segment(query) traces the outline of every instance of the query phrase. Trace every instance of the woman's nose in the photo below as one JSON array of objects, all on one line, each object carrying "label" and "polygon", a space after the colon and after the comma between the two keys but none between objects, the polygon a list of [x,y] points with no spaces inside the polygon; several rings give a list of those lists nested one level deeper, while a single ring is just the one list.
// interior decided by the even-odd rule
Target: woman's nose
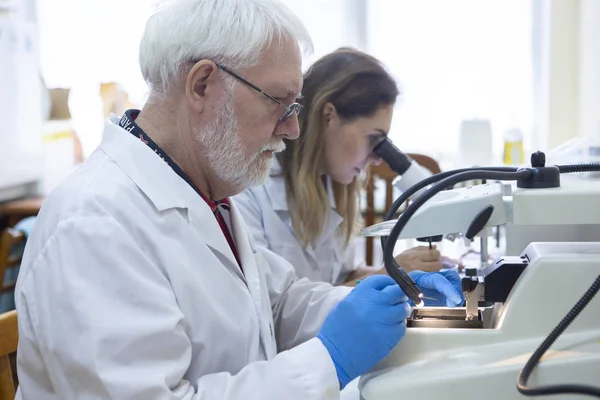
[{"label": "woman's nose", "polygon": [[372,153],[368,156],[367,161],[367,165],[371,164],[377,166],[381,164],[382,159],[373,153]]}]

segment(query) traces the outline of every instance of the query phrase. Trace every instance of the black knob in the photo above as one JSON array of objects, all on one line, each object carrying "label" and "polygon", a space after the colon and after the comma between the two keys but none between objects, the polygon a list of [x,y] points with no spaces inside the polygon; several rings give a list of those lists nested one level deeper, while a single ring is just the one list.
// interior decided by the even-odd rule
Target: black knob
[{"label": "black knob", "polygon": [[531,166],[535,168],[536,167],[544,167],[546,162],[546,160],[545,153],[538,151],[537,152],[531,154]]},{"label": "black knob", "polygon": [[468,239],[473,241],[474,236],[483,230],[491,217],[494,210],[494,205],[489,204],[480,211],[475,217],[468,228],[464,236]]},{"label": "black knob", "polygon": [[478,275],[478,271],[477,268],[466,268],[465,271],[465,275],[469,277],[475,277]]}]

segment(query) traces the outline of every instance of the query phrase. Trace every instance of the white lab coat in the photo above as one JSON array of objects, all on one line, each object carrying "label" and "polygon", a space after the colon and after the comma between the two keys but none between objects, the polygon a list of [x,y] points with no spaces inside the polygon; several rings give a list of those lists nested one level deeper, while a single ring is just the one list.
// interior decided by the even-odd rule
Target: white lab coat
[{"label": "white lab coat", "polygon": [[21,385],[16,399],[38,400],[65,399],[262,399],[333,399],[339,397],[339,386],[334,366],[323,344],[314,336],[331,308],[349,291],[296,278],[290,265],[280,257],[253,244],[233,200],[231,211],[233,233],[243,268],[242,274],[211,210],[195,191],[146,145],[116,125],[108,123],[100,148],[48,198],[41,210],[36,228],[27,244],[16,292],[19,325],[18,372]]},{"label": "white lab coat", "polygon": [[285,184],[279,163],[275,160],[271,172],[271,177],[264,185],[249,188],[234,197],[246,223],[257,244],[267,248],[278,254],[290,262],[294,267],[298,276],[307,278],[313,281],[322,281],[331,283],[336,285],[344,283],[349,273],[356,269],[358,265],[355,261],[354,242],[345,245],[345,233],[338,228],[344,219],[335,210],[335,203],[330,177],[325,178],[331,208],[330,217],[326,222],[322,233],[314,243],[305,248],[295,235],[292,225],[285,189]]}]

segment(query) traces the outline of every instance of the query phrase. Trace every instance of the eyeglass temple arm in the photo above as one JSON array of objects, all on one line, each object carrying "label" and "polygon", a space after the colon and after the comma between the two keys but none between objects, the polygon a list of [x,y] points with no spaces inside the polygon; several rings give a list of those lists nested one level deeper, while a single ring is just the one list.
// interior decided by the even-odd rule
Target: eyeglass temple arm
[{"label": "eyeglass temple arm", "polygon": [[244,83],[256,91],[260,93],[274,101],[283,107],[287,110],[289,107],[284,104],[264,91],[258,87],[237,74],[225,67],[219,64],[216,64],[218,68],[233,76],[237,79]]}]

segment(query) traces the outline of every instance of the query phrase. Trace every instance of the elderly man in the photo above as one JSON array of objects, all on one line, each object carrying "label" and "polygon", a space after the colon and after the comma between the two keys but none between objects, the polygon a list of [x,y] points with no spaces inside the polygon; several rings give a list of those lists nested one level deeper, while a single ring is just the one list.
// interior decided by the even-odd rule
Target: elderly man
[{"label": "elderly man", "polygon": [[[18,354],[19,399],[336,399],[341,388],[388,354],[404,333],[409,308],[406,297],[387,275],[367,279],[348,295],[348,289],[296,279],[290,264],[269,251],[255,247],[230,196],[267,178],[273,153],[284,149],[284,140],[298,137],[297,113],[302,109],[294,102],[301,92],[301,48],[310,48],[310,38],[297,18],[276,0],[176,0],[159,9],[148,22],[141,45],[140,64],[152,92],[142,111],[131,110],[107,123],[102,144],[77,171],[48,197],[26,249],[16,294],[20,334]],[[436,286],[447,295],[455,289],[446,281]]]}]

